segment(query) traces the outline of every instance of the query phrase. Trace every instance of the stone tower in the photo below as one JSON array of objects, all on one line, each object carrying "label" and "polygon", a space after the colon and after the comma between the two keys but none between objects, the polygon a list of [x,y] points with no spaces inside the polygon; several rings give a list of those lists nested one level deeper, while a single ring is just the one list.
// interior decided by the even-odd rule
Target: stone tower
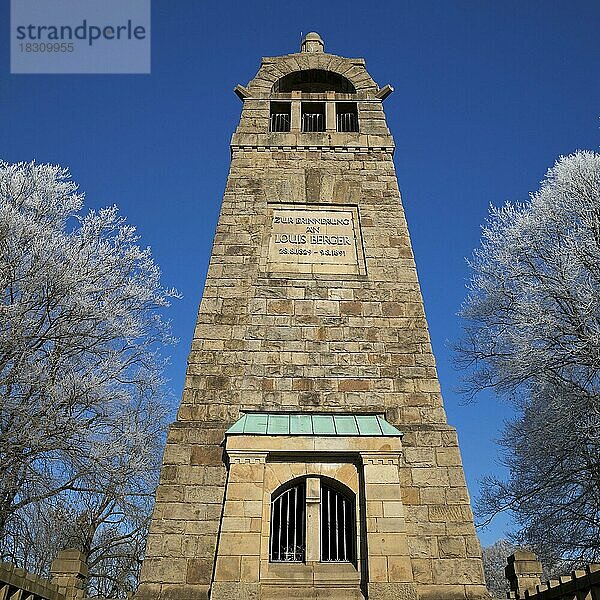
[{"label": "stone tower", "polygon": [[328,54],[318,33],[305,36],[299,53],[263,59],[257,75],[247,86],[234,89],[244,104],[240,122],[231,142],[232,160],[189,359],[184,392],[177,420],[170,428],[138,595],[139,599],[296,599],[446,600],[486,598],[479,543],[476,537],[455,429],[447,425],[408,232],[392,159],[394,146],[381,103],[394,90],[388,85],[380,89],[366,70],[364,60]]}]

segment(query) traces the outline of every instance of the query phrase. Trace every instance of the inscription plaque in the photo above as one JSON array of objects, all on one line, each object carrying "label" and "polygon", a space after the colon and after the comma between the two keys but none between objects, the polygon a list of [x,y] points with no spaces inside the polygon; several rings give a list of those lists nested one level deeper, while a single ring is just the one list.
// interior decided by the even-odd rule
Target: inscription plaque
[{"label": "inscription plaque", "polygon": [[348,274],[364,274],[364,263],[358,215],[356,207],[307,206],[273,205],[269,206],[270,231],[268,243],[267,270],[278,272]]}]

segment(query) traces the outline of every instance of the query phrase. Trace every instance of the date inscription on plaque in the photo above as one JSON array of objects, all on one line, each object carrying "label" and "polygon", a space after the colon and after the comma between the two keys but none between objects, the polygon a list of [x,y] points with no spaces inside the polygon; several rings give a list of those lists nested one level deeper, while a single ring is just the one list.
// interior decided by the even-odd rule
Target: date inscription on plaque
[{"label": "date inscription on plaque", "polygon": [[357,210],[355,207],[325,207],[277,205],[271,204],[269,208],[270,230],[267,265],[268,271],[300,273],[359,274],[364,273],[364,263]]}]

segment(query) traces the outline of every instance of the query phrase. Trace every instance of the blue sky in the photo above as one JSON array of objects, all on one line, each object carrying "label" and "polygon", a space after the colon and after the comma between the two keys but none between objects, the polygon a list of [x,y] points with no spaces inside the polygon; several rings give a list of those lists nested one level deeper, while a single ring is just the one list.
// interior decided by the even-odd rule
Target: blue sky
[{"label": "blue sky", "polygon": [[[458,428],[466,473],[472,496],[477,495],[479,477],[497,469],[493,441],[509,410],[489,397],[465,407],[455,391],[460,375],[451,367],[449,344],[459,336],[460,325],[456,314],[465,295],[466,259],[477,245],[489,204],[526,198],[558,156],[579,149],[597,149],[600,107],[599,46],[600,3],[593,1],[413,1],[208,2],[203,0],[152,1],[152,74],[146,75],[9,75],[8,1],[0,6],[4,34],[0,38],[0,155],[4,160],[50,162],[68,166],[86,196],[87,207],[94,208],[116,203],[148,244],[162,268],[165,283],[177,287],[185,296],[171,310],[174,331],[180,339],[169,374],[176,397],[182,390],[186,360],[229,165],[229,140],[239,118],[241,103],[231,90],[238,83],[245,84],[255,75],[261,57],[298,51],[302,32],[319,31],[329,53],[366,57],[368,70],[381,86],[390,83],[396,92],[384,102],[388,123],[396,142],[395,163],[409,225],[449,421]],[[501,535],[506,522],[502,519],[479,534],[486,546]]]}]

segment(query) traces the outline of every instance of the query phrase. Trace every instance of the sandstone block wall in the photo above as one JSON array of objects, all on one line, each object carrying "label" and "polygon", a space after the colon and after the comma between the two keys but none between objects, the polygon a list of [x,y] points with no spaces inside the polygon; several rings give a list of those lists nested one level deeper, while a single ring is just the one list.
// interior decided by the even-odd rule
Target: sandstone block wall
[{"label": "sandstone block wall", "polygon": [[[420,599],[476,598],[486,596],[479,543],[476,537],[455,430],[447,425],[411,245],[392,158],[393,146],[380,101],[376,97],[377,87],[364,68],[364,61],[323,54],[264,59],[258,75],[248,86],[241,122],[232,140],[232,160],[190,354],[184,392],[176,423],[170,429],[138,597],[206,598],[212,581],[233,568],[243,582],[256,570],[257,558],[241,554],[227,564],[215,561],[217,541],[234,522],[222,521],[227,473],[223,443],[225,430],[246,410],[378,412],[405,434],[397,468],[398,490],[394,503],[401,503],[406,549],[380,554],[375,547],[391,543],[394,532],[377,532],[377,518],[385,513],[388,499],[369,498],[367,517],[381,539],[369,542],[374,557],[368,597],[384,599],[393,595],[390,581],[413,581]],[[365,270],[351,275],[334,268],[328,273],[274,273],[268,258],[271,231],[270,210],[279,203],[301,207],[349,207],[357,211]],[[336,68],[356,85],[361,130],[357,133],[268,133],[269,99],[274,81],[297,68]],[[239,503],[240,517],[252,525],[249,535],[259,535],[259,494],[233,498],[231,489],[226,501]],[[251,588],[227,585],[223,595],[254,597]]]}]

